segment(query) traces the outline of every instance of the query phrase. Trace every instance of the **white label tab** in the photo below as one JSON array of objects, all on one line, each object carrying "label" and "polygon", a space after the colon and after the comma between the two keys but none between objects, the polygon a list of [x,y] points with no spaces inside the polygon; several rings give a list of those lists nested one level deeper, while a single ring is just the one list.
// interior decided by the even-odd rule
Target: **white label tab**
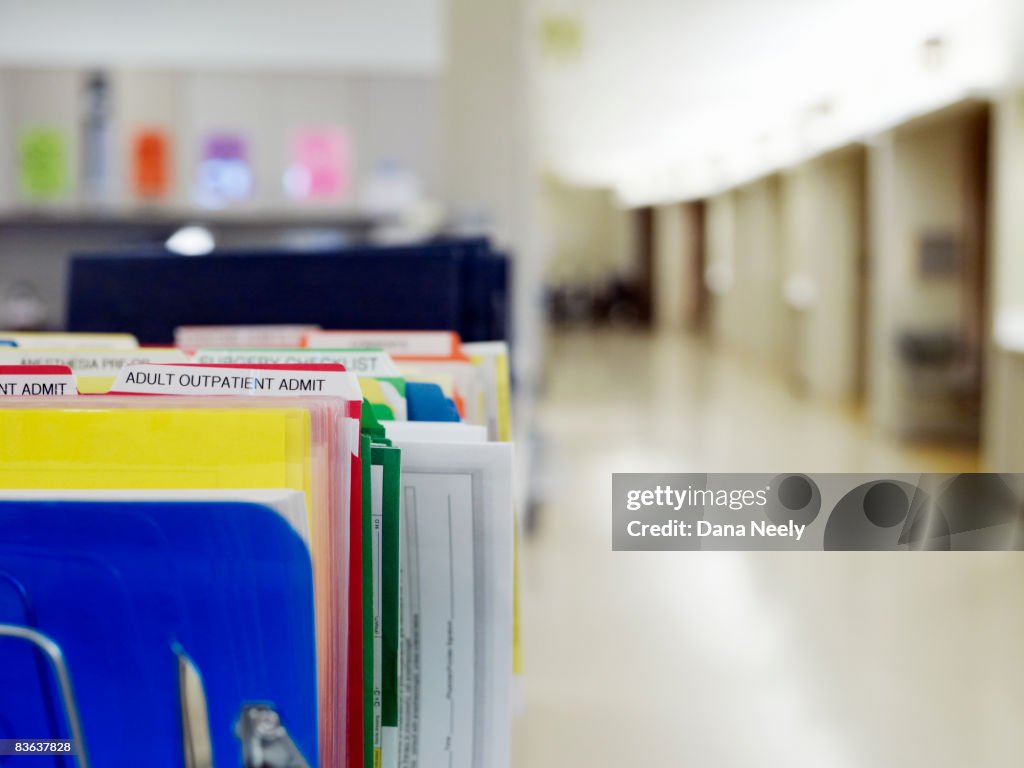
[{"label": "white label tab", "polygon": [[0,397],[39,397],[62,396],[74,396],[78,395],[76,380],[73,375],[61,374],[34,374],[26,375],[0,375]]},{"label": "white label tab", "polygon": [[310,348],[380,348],[394,356],[415,357],[432,357],[449,358],[458,354],[461,345],[457,335],[448,331],[317,331],[309,334],[306,338],[306,346]]},{"label": "white label tab", "polygon": [[143,348],[128,350],[105,349],[85,350],[18,348],[0,348],[0,365],[51,365],[68,366],[77,376],[92,377],[115,377],[124,366],[150,363],[185,363],[187,359],[182,351],[174,348]]},{"label": "white label tab", "polygon": [[344,366],[348,372],[361,376],[383,378],[401,378],[400,372],[389,354],[380,349],[238,349],[213,348],[197,350],[192,358],[193,362],[207,364],[338,364]]},{"label": "white label tab", "polygon": [[183,349],[194,349],[214,347],[295,347],[300,346],[306,334],[319,329],[317,325],[260,325],[256,326],[183,326],[175,329],[175,345]]},{"label": "white label tab", "polygon": [[123,368],[119,374],[112,390],[112,394],[215,395],[235,395],[244,394],[273,397],[302,395],[336,397],[358,401],[363,398],[355,374],[338,371],[299,371],[175,365],[137,365]]}]

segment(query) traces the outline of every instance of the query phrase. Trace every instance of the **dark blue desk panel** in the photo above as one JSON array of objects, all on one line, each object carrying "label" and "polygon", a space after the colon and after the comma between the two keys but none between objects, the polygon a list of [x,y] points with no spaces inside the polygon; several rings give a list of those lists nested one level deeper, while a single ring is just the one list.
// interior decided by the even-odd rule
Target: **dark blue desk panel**
[{"label": "dark blue desk panel", "polygon": [[315,253],[276,251],[217,254],[187,258],[162,251],[72,256],[68,301],[68,330],[78,331],[134,333],[143,344],[172,343],[174,327],[185,325],[293,324],[314,323],[330,329],[462,329],[464,316],[463,275],[466,248],[453,244],[412,248],[388,248]]}]

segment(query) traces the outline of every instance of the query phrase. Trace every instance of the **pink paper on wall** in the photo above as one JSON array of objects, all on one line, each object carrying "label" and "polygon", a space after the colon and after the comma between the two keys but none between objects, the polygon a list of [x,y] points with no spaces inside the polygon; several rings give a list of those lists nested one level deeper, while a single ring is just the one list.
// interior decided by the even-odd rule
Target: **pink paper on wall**
[{"label": "pink paper on wall", "polygon": [[337,128],[307,129],[299,131],[293,136],[291,150],[291,161],[285,174],[284,183],[287,194],[298,199],[340,199],[348,196],[351,176],[351,148],[349,136],[345,131]]}]

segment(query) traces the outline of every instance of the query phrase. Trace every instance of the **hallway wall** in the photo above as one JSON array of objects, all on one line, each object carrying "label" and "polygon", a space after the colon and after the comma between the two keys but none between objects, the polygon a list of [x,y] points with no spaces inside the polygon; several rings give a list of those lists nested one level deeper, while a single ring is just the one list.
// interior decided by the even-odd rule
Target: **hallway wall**
[{"label": "hallway wall", "polygon": [[781,212],[784,312],[788,324],[784,344],[788,349],[783,358],[790,361],[788,373],[811,394],[837,400],[847,400],[856,397],[858,386],[858,354],[859,334],[857,308],[860,287],[858,266],[866,244],[864,201],[864,152],[855,146],[837,151],[798,166],[782,175]]},{"label": "hallway wall", "polygon": [[948,435],[965,437],[978,436],[980,416],[969,401],[973,385],[965,368],[961,382],[952,368],[928,379],[911,367],[904,351],[910,340],[947,337],[967,351],[971,312],[966,294],[966,276],[983,258],[985,219],[984,168],[977,162],[987,137],[984,105],[968,102],[894,130],[872,146],[873,243],[871,312],[875,322],[871,348],[869,392],[874,423],[904,436]]},{"label": "hallway wall", "polygon": [[655,207],[654,304],[654,323],[661,330],[680,330],[684,328],[692,311],[692,298],[687,289],[690,278],[690,263],[694,257],[691,224],[680,204],[668,204]]}]

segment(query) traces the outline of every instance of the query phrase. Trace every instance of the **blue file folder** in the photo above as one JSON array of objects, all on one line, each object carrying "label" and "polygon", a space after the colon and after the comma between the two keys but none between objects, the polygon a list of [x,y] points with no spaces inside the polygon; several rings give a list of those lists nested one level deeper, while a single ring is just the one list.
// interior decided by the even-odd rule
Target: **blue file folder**
[{"label": "blue file folder", "polygon": [[[282,716],[296,745],[313,766],[318,764],[317,700],[311,563],[308,548],[296,531],[272,508],[245,502],[37,501],[0,501],[0,623],[25,624],[52,638],[63,650],[72,680],[92,765],[183,768],[183,753],[176,648],[180,646],[196,664],[204,682],[215,765],[240,765],[241,748],[233,728],[244,703],[270,702]],[[68,737],[52,674],[25,642],[0,638],[0,729],[20,738]],[[49,757],[53,766],[76,765]]]},{"label": "blue file folder", "polygon": [[443,422],[457,422],[461,420],[456,406],[450,399],[446,398],[440,386],[432,383],[406,381],[406,390],[408,417],[410,421]]}]

